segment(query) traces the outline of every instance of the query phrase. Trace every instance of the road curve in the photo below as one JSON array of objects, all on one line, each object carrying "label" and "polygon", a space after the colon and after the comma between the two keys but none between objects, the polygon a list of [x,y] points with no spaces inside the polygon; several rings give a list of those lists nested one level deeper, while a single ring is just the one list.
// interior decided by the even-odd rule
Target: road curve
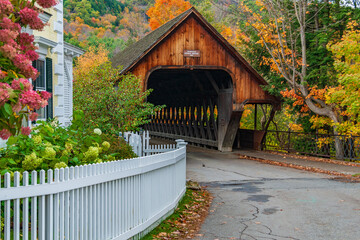
[{"label": "road curve", "polygon": [[195,239],[204,239],[208,240],[225,239],[261,240],[266,239],[294,239],[315,240],[319,239],[334,240],[360,240],[360,183],[348,183],[332,180],[329,176],[292,169],[263,164],[255,161],[240,159],[233,153],[223,153],[216,151],[197,148],[189,146],[187,157],[187,178],[198,182],[207,187],[214,197],[210,212],[202,227],[200,232]]}]

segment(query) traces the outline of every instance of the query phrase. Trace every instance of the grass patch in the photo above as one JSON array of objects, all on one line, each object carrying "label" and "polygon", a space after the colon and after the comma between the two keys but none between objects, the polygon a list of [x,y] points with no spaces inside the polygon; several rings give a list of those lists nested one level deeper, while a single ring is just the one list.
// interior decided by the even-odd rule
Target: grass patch
[{"label": "grass patch", "polygon": [[207,215],[210,205],[212,197],[210,196],[209,192],[203,189],[195,190],[188,188],[184,196],[180,202],[174,213],[165,220],[157,227],[141,239],[143,240],[162,239],[183,239],[194,236],[200,228],[202,223]]}]

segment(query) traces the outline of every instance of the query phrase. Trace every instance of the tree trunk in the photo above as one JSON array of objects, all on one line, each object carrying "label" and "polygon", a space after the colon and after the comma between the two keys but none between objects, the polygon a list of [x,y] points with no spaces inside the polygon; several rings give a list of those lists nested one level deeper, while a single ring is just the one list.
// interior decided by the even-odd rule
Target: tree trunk
[{"label": "tree trunk", "polygon": [[[344,159],[344,154],[343,141],[339,135],[339,133],[336,126],[334,126],[333,129],[335,145],[336,155],[336,159]],[[329,116],[334,122],[335,123],[339,123],[338,117],[337,117],[335,113],[333,113]]]}]

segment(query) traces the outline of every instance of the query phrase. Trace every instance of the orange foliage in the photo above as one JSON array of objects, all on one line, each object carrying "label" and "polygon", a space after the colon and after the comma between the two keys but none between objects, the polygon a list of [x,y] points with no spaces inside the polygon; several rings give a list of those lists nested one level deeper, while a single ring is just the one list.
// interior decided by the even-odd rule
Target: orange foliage
[{"label": "orange foliage", "polygon": [[[281,14],[273,19],[264,20],[263,16],[259,13],[254,12],[247,6],[243,3],[239,4],[246,15],[247,13],[248,19],[247,25],[251,25],[257,32],[260,39],[257,43],[263,45],[271,46],[271,53],[272,57],[263,57],[263,64],[268,65],[274,71],[281,73],[279,66],[283,66],[283,70],[288,71],[287,66],[295,66],[295,68],[302,66],[302,59],[297,52],[292,50],[289,48],[287,32],[289,26],[288,24]],[[260,12],[266,11],[267,8],[262,0],[258,0],[254,3],[260,8]]]},{"label": "orange foliage", "polygon": [[190,6],[192,5],[188,2],[184,0],[156,0],[154,6],[150,8],[147,12],[147,14],[150,18],[149,23],[152,30],[154,30],[161,26],[161,25],[174,18],[178,15],[192,7]]},{"label": "orange foliage", "polygon": [[294,101],[293,106],[302,106],[301,110],[300,111],[304,113],[307,112],[309,112],[310,109],[308,107],[305,103],[303,97],[299,96],[297,92],[296,94],[294,89],[288,90],[287,88],[286,90],[279,92],[281,93],[283,97],[291,99]]},{"label": "orange foliage", "polygon": [[74,68],[74,76],[77,76],[78,78],[82,77],[82,79],[89,73],[89,69],[93,69],[93,68],[102,64],[108,61],[109,61],[108,56],[108,51],[102,46],[97,47],[99,48],[91,47],[90,47],[88,51],[84,54],[79,57],[78,57],[77,61],[76,68]]}]

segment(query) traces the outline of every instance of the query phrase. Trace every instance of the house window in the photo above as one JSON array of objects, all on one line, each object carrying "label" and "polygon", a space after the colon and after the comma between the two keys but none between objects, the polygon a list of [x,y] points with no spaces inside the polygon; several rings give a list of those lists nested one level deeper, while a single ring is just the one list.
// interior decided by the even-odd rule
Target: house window
[{"label": "house window", "polygon": [[40,74],[36,80],[35,81],[35,85],[34,85],[37,91],[45,91],[46,89],[46,83],[45,78],[46,80],[45,71],[45,61],[41,60],[36,60],[35,63],[35,67],[38,71]]},{"label": "house window", "polygon": [[[33,66],[38,70],[39,74],[38,78],[34,81],[33,85],[35,91],[47,91],[51,93],[52,93],[52,59],[48,58],[47,57],[45,61],[40,59],[33,62]],[[49,118],[53,118],[53,112],[52,107],[53,109],[53,103],[52,105],[53,98],[48,99],[48,106],[35,111],[39,114],[39,115],[38,119],[43,120],[45,120]]]}]

